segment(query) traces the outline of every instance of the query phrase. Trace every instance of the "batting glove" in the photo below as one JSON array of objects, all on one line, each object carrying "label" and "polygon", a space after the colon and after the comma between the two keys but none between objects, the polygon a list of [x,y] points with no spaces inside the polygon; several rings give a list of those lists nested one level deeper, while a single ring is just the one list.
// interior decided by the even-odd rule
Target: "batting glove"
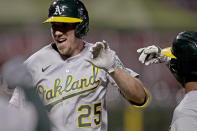
[{"label": "batting glove", "polygon": [[160,63],[165,63],[167,64],[170,60],[172,58],[162,55],[161,50],[161,48],[157,46],[153,45],[151,46],[150,46],[138,49],[137,52],[140,53],[139,60],[142,63],[146,65],[148,65]]},{"label": "batting glove", "polygon": [[103,40],[103,42],[97,42],[91,47],[90,47],[89,51],[91,52],[92,56],[93,57],[89,57],[85,59],[93,65],[101,69],[103,69],[109,73],[113,72],[113,70],[114,72],[117,66],[121,66],[122,65],[120,61],[116,55],[115,52],[110,49],[107,42]]}]

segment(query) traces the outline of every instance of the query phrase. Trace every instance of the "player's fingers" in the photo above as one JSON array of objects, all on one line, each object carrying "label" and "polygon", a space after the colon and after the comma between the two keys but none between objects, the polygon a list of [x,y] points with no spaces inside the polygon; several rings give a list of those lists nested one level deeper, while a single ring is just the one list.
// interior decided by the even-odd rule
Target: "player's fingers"
[{"label": "player's fingers", "polygon": [[137,48],[137,53],[142,53],[142,51],[146,48],[139,48],[138,50]]},{"label": "player's fingers", "polygon": [[96,42],[94,46],[93,44],[92,48],[91,46],[89,50],[92,54],[94,59],[95,58],[98,57],[98,56],[103,48],[104,48],[104,46],[102,42],[97,42],[97,44]]},{"label": "player's fingers", "polygon": [[105,48],[105,47],[104,43],[100,42],[97,42],[94,48],[92,49],[95,51],[97,51]]},{"label": "player's fingers", "polygon": [[146,64],[147,66],[153,64],[160,62],[159,61],[159,60],[155,58],[156,59],[152,59],[145,62],[145,66]]},{"label": "player's fingers", "polygon": [[109,45],[108,44],[104,39],[103,42],[102,42],[104,46],[104,49],[109,49]]},{"label": "player's fingers", "polygon": [[93,54],[93,58],[97,58],[99,55],[102,49],[101,45],[100,45],[96,47],[95,47],[92,53]]},{"label": "player's fingers", "polygon": [[158,47],[157,47],[153,45],[154,46],[150,46],[145,49],[144,48],[144,52],[145,54],[158,53]]},{"label": "player's fingers", "polygon": [[146,55],[143,51],[139,57],[139,61],[142,63],[144,63],[147,57],[147,53]]},{"label": "player's fingers", "polygon": [[102,46],[102,42],[96,42],[95,44],[90,47],[89,51],[92,52],[99,48],[102,48],[103,44]]}]

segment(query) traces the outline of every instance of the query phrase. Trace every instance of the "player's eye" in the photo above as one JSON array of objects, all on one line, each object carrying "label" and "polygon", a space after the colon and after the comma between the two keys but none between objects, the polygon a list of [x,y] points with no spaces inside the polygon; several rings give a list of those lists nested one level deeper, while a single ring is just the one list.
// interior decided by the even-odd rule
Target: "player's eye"
[{"label": "player's eye", "polygon": [[77,24],[75,23],[63,23],[62,26],[62,28],[68,30],[75,29],[75,28]]},{"label": "player's eye", "polygon": [[65,30],[63,31],[67,30],[66,31],[68,30],[75,29],[75,28],[77,24],[75,23],[51,23],[51,27],[55,30]]}]

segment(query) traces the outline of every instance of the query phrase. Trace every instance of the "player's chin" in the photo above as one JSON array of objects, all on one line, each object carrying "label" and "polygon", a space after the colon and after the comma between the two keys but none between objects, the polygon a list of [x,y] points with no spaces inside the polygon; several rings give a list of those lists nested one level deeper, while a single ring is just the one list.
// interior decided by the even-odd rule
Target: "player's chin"
[{"label": "player's chin", "polygon": [[60,44],[56,43],[57,48],[60,54],[63,55],[69,55],[69,49],[70,49],[68,45],[66,43],[62,43]]},{"label": "player's chin", "polygon": [[59,53],[62,55],[63,55],[67,56],[69,53],[67,49],[65,48],[58,48]]},{"label": "player's chin", "polygon": [[65,50],[63,48],[57,47],[60,54],[64,55],[65,54]]}]

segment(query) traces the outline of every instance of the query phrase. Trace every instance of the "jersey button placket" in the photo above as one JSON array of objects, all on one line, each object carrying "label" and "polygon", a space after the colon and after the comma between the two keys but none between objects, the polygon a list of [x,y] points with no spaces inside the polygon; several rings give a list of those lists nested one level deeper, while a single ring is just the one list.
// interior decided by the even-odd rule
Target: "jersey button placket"
[{"label": "jersey button placket", "polygon": [[[66,68],[65,71],[67,73],[71,72],[69,70],[69,69]],[[65,62],[69,64],[69,63],[72,61],[68,60]]]},{"label": "jersey button placket", "polygon": [[66,73],[69,73],[69,71],[70,70],[66,69]]}]

